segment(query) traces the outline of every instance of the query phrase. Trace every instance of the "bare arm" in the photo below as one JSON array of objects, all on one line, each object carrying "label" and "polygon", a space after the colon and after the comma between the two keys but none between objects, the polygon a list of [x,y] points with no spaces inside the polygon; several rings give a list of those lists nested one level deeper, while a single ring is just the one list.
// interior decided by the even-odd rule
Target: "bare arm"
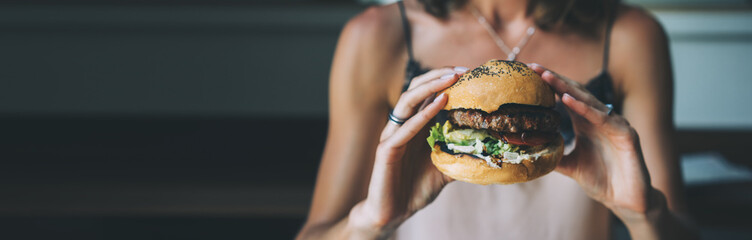
[{"label": "bare arm", "polygon": [[[390,123],[385,126],[388,107],[386,96],[389,79],[403,79],[404,62],[398,61],[403,53],[400,30],[391,20],[400,18],[386,14],[384,8],[372,8],[349,22],[343,31],[336,52],[331,74],[330,93],[330,120],[328,137],[314,193],[314,197],[308,219],[297,239],[378,239],[387,237],[407,218],[430,203],[446,184],[451,181],[434,167],[428,158],[428,148],[424,137],[416,136],[446,103],[446,97],[441,95],[428,102],[435,93],[448,87],[456,81],[461,70],[446,68],[434,70],[413,79],[409,89],[401,95],[394,109],[394,114],[403,119],[410,118],[402,125]],[[396,13],[396,9],[391,9],[390,13]]]},{"label": "bare arm", "polygon": [[336,229],[344,230],[349,212],[355,205],[366,197],[368,183],[372,169],[374,156],[380,133],[386,118],[388,106],[386,104],[386,79],[374,79],[378,76],[387,76],[383,73],[379,73],[375,61],[382,57],[374,50],[378,25],[378,13],[371,9],[351,20],[343,29],[336,49],[330,75],[329,124],[328,135],[317,179],[312,203],[308,218],[298,237],[299,239],[314,238],[325,238],[327,232],[341,232]]},{"label": "bare arm", "polygon": [[[662,224],[662,236],[670,236],[675,233],[684,233],[689,234],[693,232],[682,223],[686,217],[686,209],[684,192],[680,169],[679,158],[675,150],[673,139],[674,132],[673,117],[673,82],[667,37],[660,25],[650,16],[641,10],[628,9],[614,26],[612,51],[615,57],[612,62],[614,76],[618,78],[623,90],[623,115],[639,134],[644,157],[653,187],[657,190],[651,200],[657,204],[650,217],[643,219]],[[630,230],[634,239],[644,239],[635,235],[648,232]],[[672,236],[677,238],[686,239],[692,236]]]}]

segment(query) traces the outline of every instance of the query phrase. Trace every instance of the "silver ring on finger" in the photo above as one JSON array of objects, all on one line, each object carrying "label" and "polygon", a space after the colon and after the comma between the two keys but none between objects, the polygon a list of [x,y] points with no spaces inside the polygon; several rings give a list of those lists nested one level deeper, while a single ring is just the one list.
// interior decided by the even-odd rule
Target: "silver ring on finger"
[{"label": "silver ring on finger", "polygon": [[613,104],[605,104],[606,108],[607,106],[607,110],[606,114],[610,116],[611,115],[612,115],[614,108]]},{"label": "silver ring on finger", "polygon": [[400,126],[406,122],[408,120],[406,119],[401,118],[394,116],[393,112],[394,111],[390,112],[388,116],[388,120]]}]

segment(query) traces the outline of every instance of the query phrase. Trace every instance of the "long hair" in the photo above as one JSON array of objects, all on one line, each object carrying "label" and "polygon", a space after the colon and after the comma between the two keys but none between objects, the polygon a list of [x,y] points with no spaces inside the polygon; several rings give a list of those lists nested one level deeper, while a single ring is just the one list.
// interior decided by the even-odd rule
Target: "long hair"
[{"label": "long hair", "polygon": [[[550,30],[573,31],[589,36],[594,36],[598,34],[598,28],[593,26],[598,26],[613,15],[619,0],[530,0],[526,14],[533,17],[537,27],[543,30]],[[468,0],[418,0],[424,5],[427,12],[438,18],[446,18],[451,11],[465,5]]]}]

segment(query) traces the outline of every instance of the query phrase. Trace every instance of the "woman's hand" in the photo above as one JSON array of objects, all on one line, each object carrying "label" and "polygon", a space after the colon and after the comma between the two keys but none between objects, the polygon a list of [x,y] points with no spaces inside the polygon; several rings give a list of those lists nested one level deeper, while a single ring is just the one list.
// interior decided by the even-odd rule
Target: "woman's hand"
[{"label": "woman's hand", "polygon": [[377,148],[373,169],[369,186],[367,198],[354,207],[350,215],[350,221],[357,228],[372,231],[374,236],[387,236],[400,224],[410,216],[430,203],[452,179],[440,172],[431,164],[429,155],[431,151],[426,143],[425,128],[429,122],[446,104],[447,98],[443,93],[434,98],[436,93],[450,86],[457,81],[459,74],[463,73],[468,69],[459,67],[434,70],[413,79],[407,91],[402,94],[392,113],[396,118],[407,119],[402,125],[389,121],[383,131],[380,143]]},{"label": "woman's hand", "polygon": [[628,227],[632,239],[698,239],[689,224],[676,216],[668,209],[667,201],[662,192],[652,187],[649,174],[643,157],[637,132],[622,116],[612,113],[610,108],[598,100],[580,84],[535,64],[528,65],[541,76],[558,94],[571,115],[575,134],[575,147],[566,154],[555,170],[574,179],[592,199],[600,202],[610,209]]},{"label": "woman's hand", "polygon": [[646,213],[652,206],[650,202],[652,195],[661,195],[651,187],[650,178],[643,158],[637,133],[623,117],[610,111],[609,107],[602,103],[580,84],[550,71],[536,64],[528,65],[535,71],[555,90],[570,113],[575,134],[575,145],[571,152],[567,153],[557,167],[557,171],[576,180],[590,197],[602,203],[618,215],[623,212]]}]

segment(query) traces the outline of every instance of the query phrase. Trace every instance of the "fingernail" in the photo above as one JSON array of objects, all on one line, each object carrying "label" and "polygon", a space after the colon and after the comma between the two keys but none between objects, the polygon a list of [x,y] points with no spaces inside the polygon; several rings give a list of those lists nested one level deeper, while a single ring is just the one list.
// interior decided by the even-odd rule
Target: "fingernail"
[{"label": "fingernail", "polygon": [[569,94],[568,93],[564,93],[563,96],[563,98],[571,98],[573,100],[577,100]]},{"label": "fingernail", "polygon": [[454,67],[454,71],[463,72],[465,72],[469,70],[469,69],[465,67],[457,66],[458,67]]},{"label": "fingernail", "polygon": [[445,93],[442,93],[440,94],[436,97],[435,98],[433,101],[433,102],[437,102],[442,98],[446,96]]},{"label": "fingernail", "polygon": [[442,80],[448,80],[454,78],[455,74],[448,74],[444,75],[441,77],[439,78]]}]

